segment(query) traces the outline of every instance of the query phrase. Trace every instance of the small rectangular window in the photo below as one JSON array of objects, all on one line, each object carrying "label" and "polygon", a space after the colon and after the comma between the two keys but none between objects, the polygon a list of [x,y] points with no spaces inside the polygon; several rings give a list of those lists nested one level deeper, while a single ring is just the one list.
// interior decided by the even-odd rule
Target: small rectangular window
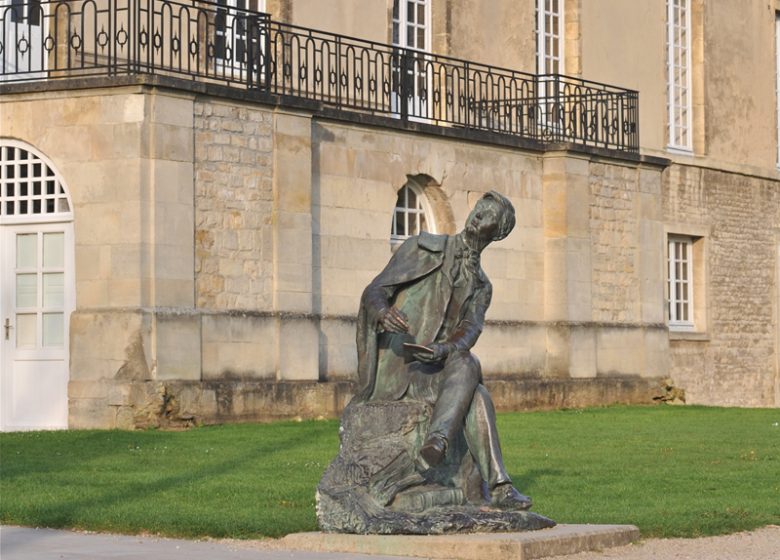
[{"label": "small rectangular window", "polygon": [[668,282],[669,304],[669,327],[678,330],[694,330],[694,276],[693,241],[692,237],[670,236],[668,242]]}]

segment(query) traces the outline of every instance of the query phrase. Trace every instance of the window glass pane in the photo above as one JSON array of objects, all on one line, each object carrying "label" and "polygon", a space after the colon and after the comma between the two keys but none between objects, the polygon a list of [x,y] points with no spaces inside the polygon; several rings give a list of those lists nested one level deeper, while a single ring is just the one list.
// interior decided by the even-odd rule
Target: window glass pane
[{"label": "window glass pane", "polygon": [[43,233],[43,266],[47,268],[62,268],[64,264],[64,233],[60,232],[54,233]]},{"label": "window glass pane", "polygon": [[37,274],[17,274],[16,281],[16,306],[19,308],[31,308],[37,306]]},{"label": "window glass pane", "polygon": [[56,308],[62,308],[64,305],[64,273],[47,273],[43,275],[43,307],[47,309]]},{"label": "window glass pane", "polygon": [[415,11],[414,10],[414,2],[409,1],[411,2],[407,2],[407,21],[412,22],[414,22]]},{"label": "window glass pane", "polygon": [[16,264],[17,268],[36,268],[37,264],[37,234],[17,234],[17,247]]},{"label": "window glass pane", "polygon": [[36,348],[36,314],[16,314],[16,347],[21,349],[28,348]]},{"label": "window glass pane", "polygon": [[406,191],[407,195],[407,208],[417,208],[418,205],[416,193],[411,189],[407,187],[403,187]]},{"label": "window glass pane", "polygon": [[417,9],[417,23],[421,25],[425,25],[425,5],[421,3],[422,4],[418,4]]},{"label": "window glass pane", "polygon": [[43,313],[43,326],[42,330],[43,338],[43,346],[47,347],[56,346],[63,346],[64,336],[64,313]]},{"label": "window glass pane", "polygon": [[406,231],[404,225],[404,213],[396,210],[395,217],[395,232],[394,230],[395,235],[402,236],[406,235]]}]

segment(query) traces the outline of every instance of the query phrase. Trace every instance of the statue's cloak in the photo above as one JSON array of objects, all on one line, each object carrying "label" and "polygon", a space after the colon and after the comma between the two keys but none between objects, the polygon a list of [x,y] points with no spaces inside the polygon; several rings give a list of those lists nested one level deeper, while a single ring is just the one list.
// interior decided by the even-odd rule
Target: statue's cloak
[{"label": "statue's cloak", "polygon": [[[406,240],[398,249],[385,268],[363,292],[358,316],[357,337],[359,391],[356,397],[357,401],[376,400],[396,400],[402,397],[408,386],[415,366],[420,366],[419,362],[407,366],[401,342],[414,342],[421,344],[444,342],[452,344],[454,350],[466,351],[472,347],[481,333],[485,314],[490,302],[492,287],[480,267],[473,285],[453,301],[453,281],[450,274],[452,254],[447,248],[454,238],[450,236],[424,233]],[[378,326],[380,314],[392,304],[406,312],[411,334],[398,335],[382,334]],[[457,305],[458,321],[442,329],[447,314],[452,312],[451,305]],[[382,372],[381,379],[377,380],[378,363]]]}]

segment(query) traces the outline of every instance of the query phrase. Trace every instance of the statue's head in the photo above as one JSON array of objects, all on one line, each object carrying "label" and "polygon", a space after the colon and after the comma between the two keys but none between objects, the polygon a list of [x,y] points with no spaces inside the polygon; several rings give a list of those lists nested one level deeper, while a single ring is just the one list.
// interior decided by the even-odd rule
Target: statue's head
[{"label": "statue's head", "polygon": [[491,200],[496,202],[499,209],[498,218],[498,225],[497,230],[491,241],[498,241],[507,237],[514,227],[516,222],[514,206],[506,197],[495,191],[491,190],[483,195],[479,201]]}]

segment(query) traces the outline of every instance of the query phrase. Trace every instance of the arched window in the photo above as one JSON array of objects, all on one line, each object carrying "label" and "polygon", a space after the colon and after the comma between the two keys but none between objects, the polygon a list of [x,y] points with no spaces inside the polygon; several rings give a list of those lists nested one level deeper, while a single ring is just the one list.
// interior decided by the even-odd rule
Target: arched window
[{"label": "arched window", "polygon": [[432,218],[432,214],[426,198],[421,188],[410,180],[405,186],[400,189],[394,210],[391,231],[391,244],[399,244],[409,236],[418,235],[421,231],[435,232],[435,225]]},{"label": "arched window", "polygon": [[66,221],[72,219],[72,205],[67,192],[53,166],[41,155],[34,152],[29,146],[13,140],[0,139],[0,223],[22,223],[49,221]]}]

